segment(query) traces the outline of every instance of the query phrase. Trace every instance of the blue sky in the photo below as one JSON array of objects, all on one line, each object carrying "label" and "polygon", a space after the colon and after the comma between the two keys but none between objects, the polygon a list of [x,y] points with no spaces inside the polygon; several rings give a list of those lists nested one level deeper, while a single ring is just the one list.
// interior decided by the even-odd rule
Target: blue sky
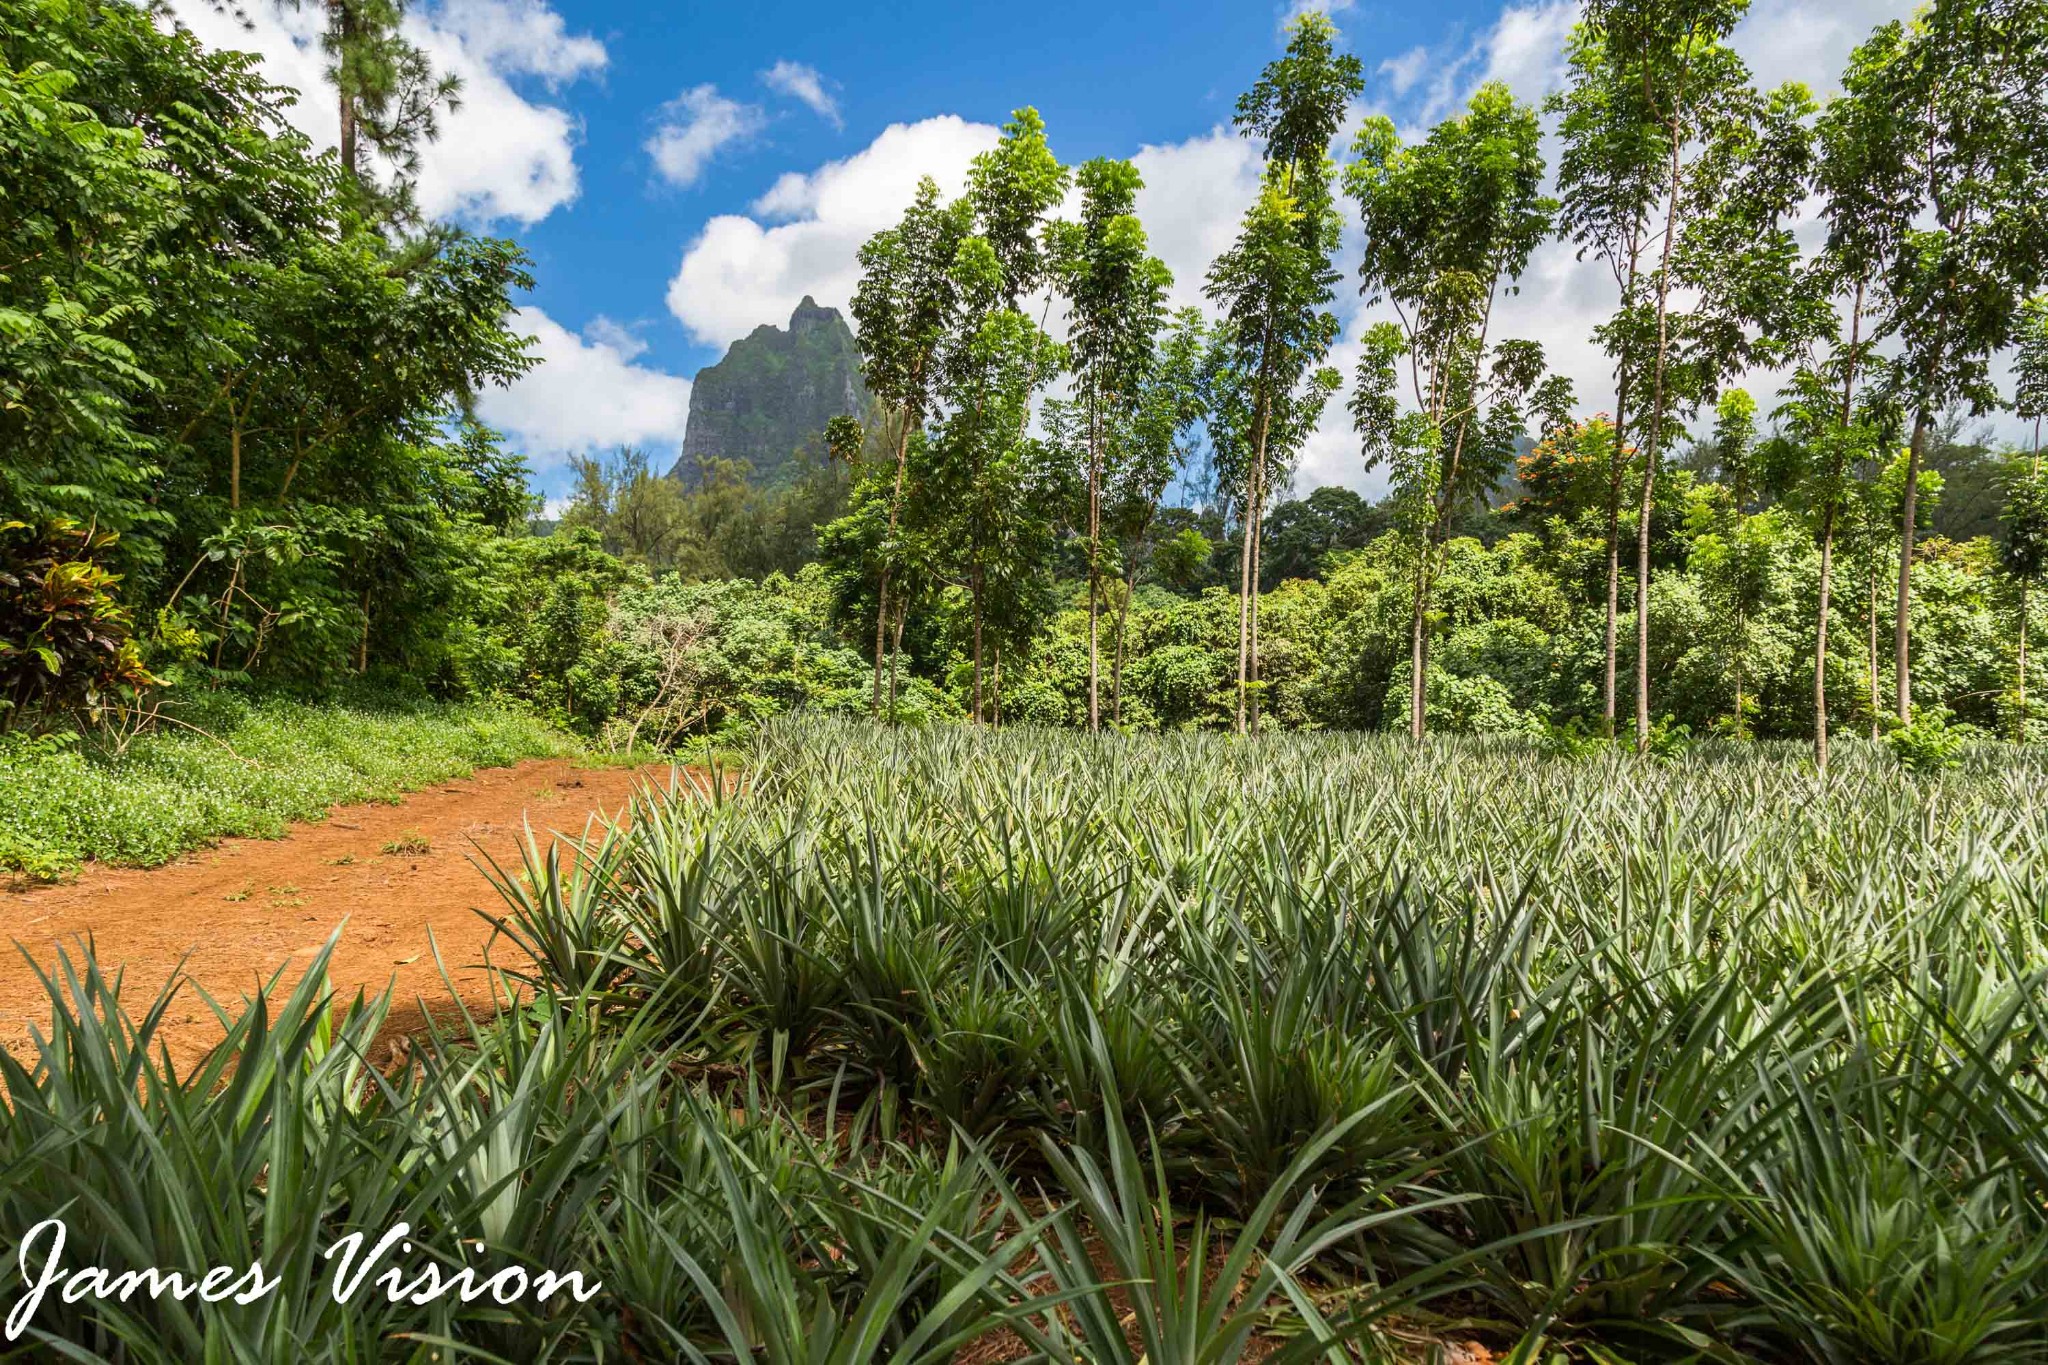
[{"label": "blue sky", "polygon": [[[951,187],[1015,106],[1036,105],[1062,160],[1134,156],[1148,184],[1138,206],[1156,250],[1176,272],[1176,301],[1199,302],[1200,279],[1256,187],[1256,157],[1227,127],[1234,99],[1279,50],[1288,11],[1269,2],[1174,6],[1056,1],[1002,6],[963,3],[666,5],[638,0],[415,0],[410,26],[440,67],[463,76],[466,101],[426,156],[420,196],[429,213],[518,239],[533,256],[536,283],[519,316],[543,363],[516,387],[487,396],[483,413],[529,455],[545,491],[560,493],[567,454],[632,441],[664,457],[681,439],[691,376],[757,324],[782,324],[803,293],[844,309],[859,240],[898,215],[920,173]],[[1380,110],[1418,132],[1491,77],[1536,101],[1556,86],[1573,0],[1326,5],[1371,82],[1356,114]],[[1799,78],[1826,92],[1849,50],[1875,23],[1907,12],[1905,0],[1756,0],[1735,41],[1763,83]],[[1558,243],[1539,252],[1507,314],[1519,333],[1541,339],[1592,410],[1606,403],[1605,379],[1586,332],[1612,304],[1604,274]],[[205,0],[176,0],[177,14],[208,42],[258,50],[272,79],[308,92],[292,119],[323,146],[334,142],[334,113],[319,84],[318,7],[249,0],[253,29],[240,29]],[[1336,404],[1303,455],[1297,484],[1367,484]],[[1344,370],[1363,321],[1347,291],[1341,305],[1347,339],[1333,358]]]}]

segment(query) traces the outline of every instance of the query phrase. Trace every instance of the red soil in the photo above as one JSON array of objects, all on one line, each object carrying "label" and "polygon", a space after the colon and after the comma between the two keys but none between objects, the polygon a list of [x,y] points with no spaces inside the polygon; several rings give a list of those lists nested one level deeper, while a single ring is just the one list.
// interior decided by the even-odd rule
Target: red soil
[{"label": "red soil", "polygon": [[[398,803],[337,807],[321,822],[296,825],[280,840],[232,839],[159,869],[87,868],[74,883],[0,894],[0,1045],[28,1062],[30,1026],[49,1032],[49,1001],[22,950],[48,970],[62,946],[76,959],[80,939],[91,938],[103,971],[125,971],[122,997],[132,1018],[140,1015],[177,968],[229,1009],[281,970],[288,988],[336,927],[343,928],[328,969],[338,1000],[395,987],[392,1027],[418,1026],[422,1009],[441,1015],[454,1005],[435,958],[436,945],[457,993],[472,1009],[491,1006],[492,991],[482,964],[494,927],[476,912],[502,913],[502,901],[475,861],[485,852],[516,874],[526,822],[540,839],[581,837],[587,821],[616,815],[641,781],[668,782],[671,769],[584,769],[557,758],[486,770],[413,793]],[[223,1034],[212,1013],[188,983],[170,1008],[160,1035],[182,1066],[199,1059]],[[491,957],[500,968],[521,966],[516,948],[500,940]],[[425,852],[383,852],[385,847],[417,836],[428,845]]]}]

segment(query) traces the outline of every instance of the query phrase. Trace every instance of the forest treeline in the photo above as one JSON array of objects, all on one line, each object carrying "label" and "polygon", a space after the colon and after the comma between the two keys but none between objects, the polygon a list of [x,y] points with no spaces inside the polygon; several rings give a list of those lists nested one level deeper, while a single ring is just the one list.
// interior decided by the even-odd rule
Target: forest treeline
[{"label": "forest treeline", "polygon": [[[715,476],[694,492],[656,484],[627,459],[585,462],[568,522],[598,527],[614,550],[690,568],[645,532],[663,526],[678,547],[742,546],[727,571],[757,575],[762,548],[844,488],[845,507],[762,593],[840,651],[830,698],[850,706],[847,649],[865,657],[873,712],[1075,724],[1377,727],[1626,731],[1646,750],[1673,732],[1810,736],[1824,764],[1830,718],[1871,734],[1907,726],[1933,744],[1956,722],[2024,738],[2041,722],[2025,682],[2028,623],[2048,546],[2048,500],[2037,449],[1994,451],[1960,436],[1970,418],[2008,407],[2037,425],[2048,404],[2048,303],[2037,297],[2048,234],[2048,19],[2037,6],[1942,3],[1869,35],[1825,104],[1798,83],[1760,91],[1727,40],[1746,6],[1589,3],[1569,43],[1570,81],[1539,110],[1494,83],[1418,140],[1369,117],[1339,160],[1330,150],[1364,74],[1323,16],[1306,16],[1236,109],[1236,127],[1264,149],[1263,190],[1202,283],[1211,311],[1166,309],[1170,277],[1135,214],[1138,169],[1112,158],[1063,167],[1035,110],[1021,108],[951,202],[927,179],[900,222],[864,245],[854,308],[873,414],[821,438],[823,455],[780,496]],[[1613,310],[1594,332],[1615,376],[1613,411],[1589,414],[1535,341],[1500,336],[1494,306],[1553,237],[1610,268]],[[1371,506],[1339,488],[1285,499],[1304,442],[1339,401],[1389,493]],[[1372,309],[1353,376],[1332,369],[1337,291],[1349,272]],[[1766,410],[1742,384],[1757,371],[1790,375]],[[1803,212],[1826,227],[1818,249],[1803,252],[1793,230]],[[1363,230],[1360,259],[1338,260],[1347,210]],[[1544,164],[1544,116],[1554,119],[1559,162]],[[2002,356],[2017,379],[2004,393],[1991,380]]]},{"label": "forest treeline", "polygon": [[[14,584],[0,632],[7,726],[130,701],[162,682],[327,688],[366,677],[454,695],[510,696],[619,745],[714,735],[795,705],[995,724],[1524,730],[1665,744],[1681,733],[1810,738],[1823,765],[1831,725],[1941,746],[1967,730],[2038,739],[2048,718],[2026,676],[2048,539],[2039,447],[1993,448],[1978,419],[2048,413],[2048,11],[2002,0],[1944,0],[1868,36],[1825,101],[1798,84],[1760,91],[1728,41],[1745,5],[1588,2],[1569,43],[1567,84],[1539,108],[1493,83],[1417,138],[1376,116],[1339,144],[1365,69],[1320,14],[1302,17],[1234,112],[1265,160],[1260,192],[1201,283],[1207,310],[1169,310],[1170,273],[1149,249],[1132,162],[1060,163],[1037,112],[1020,108],[951,201],[927,178],[899,221],[863,245],[853,309],[871,411],[832,423],[766,490],[719,463],[685,488],[633,450],[578,458],[567,510],[539,522],[523,459],[470,416],[470,397],[531,364],[507,322],[527,265],[515,245],[417,221],[407,171],[455,90],[406,47],[388,6],[332,35],[345,150],[316,156],[244,55],[213,53],[139,10],[81,0],[0,3],[0,138],[10,210],[0,222],[1,569]],[[1610,410],[1594,412],[1534,341],[1502,335],[1496,305],[1553,239],[1602,266],[1611,306],[1594,334],[1614,378]],[[1333,411],[1348,415],[1376,501],[1334,487],[1290,497],[1305,442]],[[1368,303],[1352,375],[1333,368],[1342,288]]]}]

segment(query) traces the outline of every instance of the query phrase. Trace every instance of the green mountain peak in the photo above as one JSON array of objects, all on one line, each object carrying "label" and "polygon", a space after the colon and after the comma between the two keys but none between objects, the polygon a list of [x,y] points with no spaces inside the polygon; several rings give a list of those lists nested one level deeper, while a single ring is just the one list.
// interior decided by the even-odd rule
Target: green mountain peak
[{"label": "green mountain peak", "polygon": [[708,461],[747,460],[756,484],[777,484],[799,449],[820,444],[824,428],[833,416],[864,416],[868,402],[853,334],[837,309],[820,305],[806,294],[791,315],[786,330],[767,323],[732,344],[723,360],[700,371],[693,385],[684,443],[671,476],[691,486],[698,482]]}]

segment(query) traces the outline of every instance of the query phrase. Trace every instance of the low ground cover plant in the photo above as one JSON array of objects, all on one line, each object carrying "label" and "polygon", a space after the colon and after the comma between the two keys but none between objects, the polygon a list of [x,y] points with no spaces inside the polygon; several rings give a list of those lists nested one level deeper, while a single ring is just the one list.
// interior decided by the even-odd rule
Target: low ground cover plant
[{"label": "low ground cover plant", "polygon": [[536,719],[498,706],[374,698],[315,704],[286,698],[254,699],[223,691],[177,696],[149,732],[129,736],[108,728],[52,736],[0,735],[0,871],[52,878],[89,859],[125,866],[156,866],[215,838],[233,835],[275,837],[294,821],[316,818],[334,804],[395,797],[405,791],[485,767],[571,751],[568,741]]},{"label": "low ground cover plant", "polygon": [[[510,1011],[437,1029],[375,1067],[379,1001],[332,1018],[316,982],[242,1016],[206,1067],[180,1076],[149,1045],[162,1002],[126,1001],[86,966],[52,977],[53,1024],[35,1054],[3,1063],[0,1223],[19,1230],[65,1208],[77,1264],[264,1265],[283,1271],[279,1291],[252,1307],[48,1301],[34,1318],[38,1347],[101,1360],[680,1359],[722,1361],[1424,1359],[1432,1342],[1476,1340],[1510,1361],[2024,1362],[2048,1351],[2048,1111],[2041,758],[2024,750],[1912,777],[1876,746],[1848,745],[1825,784],[1773,746],[1703,740],[1653,766],[1603,752],[1564,762],[1519,739],[1116,737],[884,729],[789,719],[766,727],[741,785],[651,790],[577,858],[538,848],[498,873]],[[417,1265],[579,1269],[605,1286],[589,1303],[333,1301],[319,1247],[405,1220]]]}]

